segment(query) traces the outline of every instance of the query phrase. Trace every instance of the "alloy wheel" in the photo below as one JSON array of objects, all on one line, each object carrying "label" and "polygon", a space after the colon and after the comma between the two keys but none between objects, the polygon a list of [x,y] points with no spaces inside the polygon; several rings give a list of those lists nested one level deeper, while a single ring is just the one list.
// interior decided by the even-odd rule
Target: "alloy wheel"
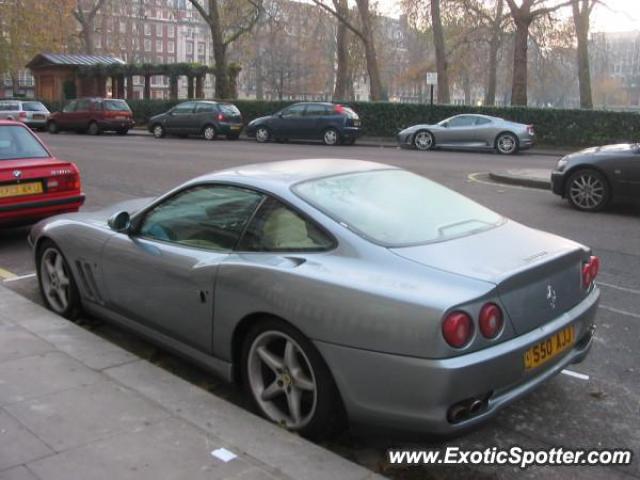
[{"label": "alloy wheel", "polygon": [[153,134],[155,138],[162,138],[164,135],[165,134],[164,129],[161,125],[156,125],[153,129]]},{"label": "alloy wheel", "polygon": [[586,210],[598,210],[603,204],[607,197],[606,187],[601,178],[590,172],[585,172],[577,176],[573,177],[569,187],[569,197],[573,204],[579,208]]},{"label": "alloy wheel", "polygon": [[421,131],[416,134],[414,140],[414,144],[418,150],[430,150],[433,145],[433,138],[432,134],[426,131]]},{"label": "alloy wheel", "polygon": [[214,127],[212,126],[206,126],[203,133],[206,140],[214,140],[216,137],[216,131]]},{"label": "alloy wheel", "polygon": [[286,333],[275,330],[267,330],[256,337],[250,347],[247,359],[247,370],[249,385],[252,394],[259,407],[269,419],[291,430],[301,430],[313,419],[318,403],[318,393],[316,377],[308,357],[298,343]]},{"label": "alloy wheel", "polygon": [[498,138],[497,143],[497,148],[500,154],[511,154],[515,152],[517,148],[517,141],[513,135],[509,134],[503,134]]},{"label": "alloy wheel", "polygon": [[338,143],[339,137],[338,132],[334,129],[329,129],[324,132],[323,139],[324,143],[331,146],[335,145]]},{"label": "alloy wheel", "polygon": [[261,143],[264,143],[268,141],[270,137],[270,133],[268,129],[263,127],[261,127],[257,129],[256,134],[256,140]]},{"label": "alloy wheel", "polygon": [[41,258],[40,265],[40,275],[43,292],[49,305],[56,313],[61,314],[67,311],[71,301],[71,286],[70,275],[64,259],[61,253],[55,248],[49,246],[44,252]]}]

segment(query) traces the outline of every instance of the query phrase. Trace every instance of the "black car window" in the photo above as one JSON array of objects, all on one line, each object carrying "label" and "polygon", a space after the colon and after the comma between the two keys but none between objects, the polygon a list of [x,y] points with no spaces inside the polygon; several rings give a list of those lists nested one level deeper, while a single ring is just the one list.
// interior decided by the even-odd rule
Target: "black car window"
[{"label": "black car window", "polygon": [[326,105],[316,104],[310,104],[306,106],[304,116],[326,116],[331,114],[333,110],[332,108]]},{"label": "black car window", "polygon": [[287,251],[319,251],[326,250],[332,247],[334,242],[317,227],[314,223],[300,215],[273,198],[268,198],[263,204],[249,225],[237,249],[244,251],[266,252]]},{"label": "black car window", "polygon": [[140,229],[140,235],[147,238],[216,251],[229,251],[235,246],[246,224],[263,196],[256,192],[235,187],[218,185],[205,185],[191,188],[168,199],[151,210],[144,219]]},{"label": "black car window", "polygon": [[482,117],[475,117],[475,125],[486,125],[492,123],[492,122],[490,119]]},{"label": "black car window", "polygon": [[286,118],[294,118],[303,116],[305,107],[305,105],[294,105],[282,111],[282,116]]},{"label": "black car window", "polygon": [[466,115],[462,115],[451,119],[449,122],[449,127],[463,127],[472,126],[476,123],[474,117]]},{"label": "black car window", "polygon": [[174,113],[180,114],[191,113],[193,112],[195,106],[195,102],[185,102],[176,106],[172,111]]},{"label": "black car window", "polygon": [[23,102],[23,108],[25,111],[38,112],[49,112],[46,108],[42,103],[38,102]]},{"label": "black car window", "polygon": [[196,107],[196,113],[213,113],[217,112],[217,107],[215,104],[205,103],[198,103]]},{"label": "black car window", "polygon": [[76,111],[77,103],[79,102],[75,101],[73,101],[69,103],[63,108],[63,112],[66,113],[74,112]]}]

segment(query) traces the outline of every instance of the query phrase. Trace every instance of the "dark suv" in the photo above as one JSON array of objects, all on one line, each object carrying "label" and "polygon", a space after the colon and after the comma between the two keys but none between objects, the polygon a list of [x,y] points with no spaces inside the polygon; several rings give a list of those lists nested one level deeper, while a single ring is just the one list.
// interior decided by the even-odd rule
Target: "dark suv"
[{"label": "dark suv", "polygon": [[352,109],[345,106],[329,103],[305,102],[291,105],[272,115],[255,119],[247,127],[246,132],[248,136],[255,137],[257,141],[263,143],[271,140],[282,141],[290,139],[298,139],[321,140],[327,145],[347,144],[352,145],[361,133],[361,125],[359,117]]},{"label": "dark suv", "polygon": [[48,131],[54,134],[66,130],[71,130],[79,132],[86,132],[92,135],[97,135],[104,131],[113,131],[124,136],[135,124],[132,113],[126,101],[119,99],[97,98],[82,98],[69,102],[62,111],[51,114],[47,122]]},{"label": "dark suv", "polygon": [[149,120],[148,129],[156,138],[161,138],[168,134],[173,134],[181,136],[196,135],[201,135],[208,140],[214,140],[219,134],[233,140],[238,138],[243,126],[241,113],[235,105],[231,104],[212,101],[188,101],[177,105],[167,112],[153,117]]}]

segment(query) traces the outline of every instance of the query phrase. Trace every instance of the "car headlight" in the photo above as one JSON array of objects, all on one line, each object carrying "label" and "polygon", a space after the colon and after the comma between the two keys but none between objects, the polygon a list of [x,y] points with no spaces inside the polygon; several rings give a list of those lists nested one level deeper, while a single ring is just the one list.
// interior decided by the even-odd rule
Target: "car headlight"
[{"label": "car headlight", "polygon": [[564,158],[563,158],[559,160],[556,169],[559,171],[563,171],[567,165],[568,164],[568,160]]}]

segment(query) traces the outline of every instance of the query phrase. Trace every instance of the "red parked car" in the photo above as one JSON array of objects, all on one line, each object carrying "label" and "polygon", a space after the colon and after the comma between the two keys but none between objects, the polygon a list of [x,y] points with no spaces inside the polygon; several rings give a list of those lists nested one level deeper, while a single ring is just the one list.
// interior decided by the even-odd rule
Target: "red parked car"
[{"label": "red parked car", "polygon": [[75,164],[55,158],[32,131],[22,123],[11,121],[0,121],[0,227],[21,225],[33,223],[43,218],[61,213],[76,212],[84,202],[85,197],[82,191],[79,171]]},{"label": "red parked car", "polygon": [[68,130],[97,135],[104,131],[114,131],[118,134],[125,135],[135,124],[132,113],[126,101],[119,99],[91,98],[81,98],[68,103],[61,112],[56,112],[50,115],[47,125],[49,133],[55,134],[61,131]]}]

